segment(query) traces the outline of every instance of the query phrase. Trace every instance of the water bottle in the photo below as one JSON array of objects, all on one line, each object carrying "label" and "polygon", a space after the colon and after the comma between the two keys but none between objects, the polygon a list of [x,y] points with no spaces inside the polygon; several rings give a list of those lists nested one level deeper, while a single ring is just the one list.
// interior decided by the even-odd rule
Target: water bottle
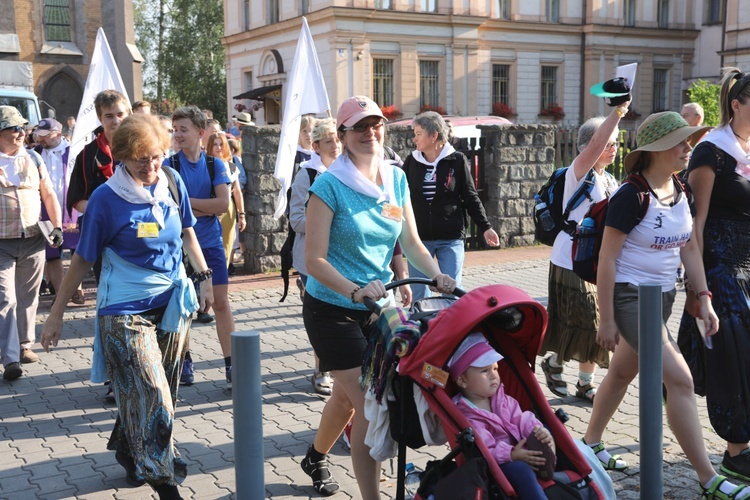
[{"label": "water bottle", "polygon": [[575,259],[577,261],[584,261],[592,258],[594,248],[596,232],[595,221],[590,217],[585,217],[580,224],[576,237],[578,240],[577,249]]},{"label": "water bottle", "polygon": [[406,471],[405,482],[404,484],[405,488],[405,500],[412,500],[415,496],[420,485],[420,475],[422,471],[419,468],[415,467],[413,463],[407,463],[405,470]]},{"label": "water bottle", "polygon": [[546,231],[551,231],[555,228],[555,224],[547,205],[544,201],[542,201],[539,195],[535,195],[536,208],[536,212],[538,215],[543,228]]}]

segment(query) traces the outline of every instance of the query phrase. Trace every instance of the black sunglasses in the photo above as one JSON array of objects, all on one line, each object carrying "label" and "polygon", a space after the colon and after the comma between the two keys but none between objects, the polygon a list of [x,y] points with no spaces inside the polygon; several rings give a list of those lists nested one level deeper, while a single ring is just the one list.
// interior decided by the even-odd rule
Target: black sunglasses
[{"label": "black sunglasses", "polygon": [[19,133],[23,131],[24,129],[24,127],[19,125],[16,126],[8,127],[2,130],[11,130],[16,133]]}]

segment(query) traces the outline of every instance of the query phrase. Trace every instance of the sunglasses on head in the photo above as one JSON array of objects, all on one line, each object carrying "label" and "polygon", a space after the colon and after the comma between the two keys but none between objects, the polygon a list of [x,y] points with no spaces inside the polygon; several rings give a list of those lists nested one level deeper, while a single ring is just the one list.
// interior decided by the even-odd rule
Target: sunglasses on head
[{"label": "sunglasses on head", "polygon": [[19,125],[16,126],[8,127],[2,130],[10,130],[16,133],[19,133],[23,131],[24,129],[24,127]]}]

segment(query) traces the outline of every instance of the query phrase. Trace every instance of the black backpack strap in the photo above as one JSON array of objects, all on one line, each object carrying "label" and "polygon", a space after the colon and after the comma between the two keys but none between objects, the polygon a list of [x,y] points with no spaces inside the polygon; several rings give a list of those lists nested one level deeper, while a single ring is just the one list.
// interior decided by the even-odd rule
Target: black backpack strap
[{"label": "black backpack strap", "polygon": [[639,173],[634,173],[627,178],[624,182],[630,183],[639,188],[639,199],[640,211],[638,215],[638,222],[642,221],[646,214],[650,203],[650,186],[644,177]]},{"label": "black backpack strap", "polygon": [[[571,197],[566,206],[562,218],[563,224],[570,225],[569,216],[574,207],[578,205],[579,201],[585,196],[590,202],[594,201],[590,193],[595,182],[593,167],[587,174],[582,183]],[[572,226],[575,226],[575,221]]]},{"label": "black backpack strap", "polygon": [[180,154],[176,153],[170,157],[170,165],[173,170],[179,174],[180,172],[180,166],[179,155]]},{"label": "black backpack strap", "polygon": [[209,174],[211,187],[211,193],[210,198],[216,198],[214,185],[215,173],[215,160],[213,156],[206,155],[206,159],[207,169]]},{"label": "black backpack strap", "polygon": [[306,168],[309,177],[310,185],[311,187],[318,174],[317,170],[310,168]]}]

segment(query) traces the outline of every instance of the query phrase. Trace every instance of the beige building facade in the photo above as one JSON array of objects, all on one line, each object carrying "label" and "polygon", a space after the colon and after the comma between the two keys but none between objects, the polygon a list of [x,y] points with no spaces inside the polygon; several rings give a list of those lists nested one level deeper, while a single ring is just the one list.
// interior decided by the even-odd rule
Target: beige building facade
[{"label": "beige building facade", "polygon": [[[76,116],[80,105],[99,26],[103,28],[114,57],[131,100],[142,100],[141,56],[135,45],[133,22],[133,0],[0,0],[0,63],[6,62],[6,68],[22,68],[21,73],[31,73],[33,91],[39,99],[43,116],[47,116],[50,110],[54,110],[56,116],[63,124],[68,116]],[[2,80],[6,75],[0,74],[0,85],[8,84]]]},{"label": "beige building facade", "polygon": [[[561,121],[573,124],[605,111],[602,101],[589,95],[591,85],[612,77],[618,65],[639,63],[632,108],[642,116],[660,110],[678,110],[685,99],[685,90],[697,77],[717,81],[721,65],[736,65],[750,71],[750,12],[746,0],[242,0],[225,0],[225,35],[228,103],[231,108],[240,102],[250,108],[258,124],[280,123],[288,72],[291,68],[303,14],[309,22],[334,113],[341,101],[354,94],[368,95],[382,106],[395,106],[408,118],[430,106],[457,115],[488,115],[499,101],[513,109],[517,123],[539,122],[541,111],[557,103],[566,115]],[[253,99],[232,99],[244,93]]]}]

